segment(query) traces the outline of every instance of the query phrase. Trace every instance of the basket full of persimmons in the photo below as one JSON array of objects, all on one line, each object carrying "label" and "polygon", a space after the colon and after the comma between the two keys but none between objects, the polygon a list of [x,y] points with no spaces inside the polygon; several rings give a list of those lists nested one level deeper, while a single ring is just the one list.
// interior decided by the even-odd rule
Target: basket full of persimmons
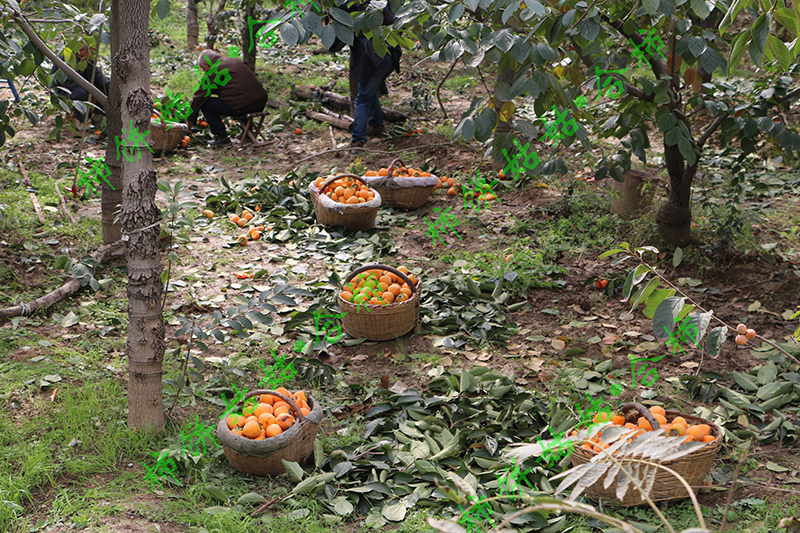
[{"label": "basket full of persimmons", "polygon": [[345,314],[342,318],[342,326],[351,337],[379,341],[393,339],[404,335],[413,329],[419,320],[420,310],[420,290],[421,282],[403,266],[396,268],[380,264],[364,266],[353,271],[345,280],[338,298],[339,310]]},{"label": "basket full of persimmons", "polygon": [[377,171],[366,171],[363,178],[367,184],[374,188],[381,194],[383,202],[396,208],[405,209],[416,209],[422,206],[440,182],[438,177],[420,169],[408,167],[399,159],[395,159],[388,168],[382,168]]},{"label": "basket full of persimmons", "polygon": [[[721,428],[709,421],[696,416],[655,406],[648,409],[637,402],[625,404],[619,413],[600,412],[595,415],[594,421],[620,427],[627,432],[627,444],[613,452],[612,456],[626,455],[628,446],[636,446],[636,440],[651,435],[656,439],[683,438],[683,443],[693,442],[706,443],[695,451],[672,460],[666,460],[661,465],[679,474],[695,492],[702,486],[717,454],[721,447],[723,434]],[[649,497],[654,501],[670,501],[684,499],[690,497],[684,484],[672,473],[662,468],[657,468]],[[603,449],[609,449],[614,443],[602,443],[602,432],[598,432],[590,441],[576,447],[570,457],[573,467],[591,462],[597,455],[605,455]],[[586,489],[586,495],[595,500],[620,501],[617,497],[617,482],[611,482],[607,488],[605,482],[608,473],[604,475]],[[621,506],[638,506],[647,504],[631,483],[621,502]],[[627,458],[622,462],[626,468],[639,468],[639,464],[627,464]],[[665,432],[661,435],[649,433],[660,429]],[[624,477],[625,473],[619,472],[618,477]],[[573,431],[573,437],[578,433]]]},{"label": "basket full of persimmons", "polygon": [[318,223],[331,226],[342,226],[352,231],[365,231],[372,228],[379,208],[381,204],[381,195],[374,189],[367,185],[363,179],[353,174],[340,174],[326,178],[319,177],[309,185],[309,192]]},{"label": "basket full of persimmons", "polygon": [[232,467],[239,471],[261,476],[282,474],[286,472],[281,459],[292,462],[303,463],[312,453],[318,425],[323,417],[323,408],[303,391],[291,392],[281,386],[274,390],[259,390],[250,392],[236,405],[241,411],[231,413],[227,411],[219,423],[217,430],[225,455]]}]

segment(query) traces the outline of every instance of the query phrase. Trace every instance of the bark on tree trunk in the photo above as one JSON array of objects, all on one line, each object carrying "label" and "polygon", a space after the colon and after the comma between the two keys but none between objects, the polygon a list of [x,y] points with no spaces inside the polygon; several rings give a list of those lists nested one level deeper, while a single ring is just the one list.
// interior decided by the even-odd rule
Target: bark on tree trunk
[{"label": "bark on tree trunk", "polygon": [[[493,170],[496,172],[506,167],[507,163],[503,158],[503,154],[502,149],[505,148],[508,153],[512,153],[513,139],[511,124],[513,120],[513,114],[505,121],[500,119],[495,131],[495,137],[493,143]],[[498,74],[498,83],[502,81],[510,85],[514,82],[515,71],[505,66]],[[500,109],[505,101],[499,99],[495,90],[495,110],[500,116]]]},{"label": "bark on tree trunk", "polygon": [[354,55],[353,46],[350,46],[349,69],[350,109],[350,116],[354,118],[354,105],[355,99],[358,93],[358,82],[355,71],[354,66]]},{"label": "bark on tree trunk", "polygon": [[[107,183],[101,180],[101,213],[103,237],[103,243],[108,244],[118,241],[121,237],[121,224],[113,222],[122,203],[122,173],[121,162],[117,155],[116,147],[113,139],[121,136],[121,110],[120,81],[115,68],[112,68],[108,101],[105,111],[107,121],[108,139],[105,160],[111,172]],[[120,29],[119,18],[119,0],[112,0],[110,25],[111,49],[111,57],[114,58],[118,52],[120,43],[119,38]]]},{"label": "bark on tree trunk", "polygon": [[191,51],[195,50],[198,44],[199,35],[198,12],[194,0],[187,0],[187,50]]},{"label": "bark on tree trunk", "polygon": [[163,287],[161,276],[159,229],[160,212],[154,202],[157,187],[155,173],[152,168],[152,153],[149,148],[150,115],[153,105],[150,95],[150,46],[148,36],[149,0],[127,0],[120,3],[120,21],[127,21],[121,28],[119,53],[114,57],[114,65],[121,82],[123,132],[127,146],[123,168],[123,205],[121,219],[126,235],[126,253],[128,268],[128,307],[129,321],[127,342],[129,385],[128,396],[129,404],[128,427],[150,430],[161,430],[164,423],[162,388],[162,366],[165,346],[164,337],[164,324],[161,310]]},{"label": "bark on tree trunk", "polygon": [[242,58],[251,70],[255,73],[256,65],[257,42],[251,44],[249,26],[247,21],[256,18],[256,9],[255,4],[248,3],[240,14],[239,26],[241,42],[243,43]]},{"label": "bark on tree trunk", "polygon": [[668,147],[665,142],[665,159],[670,181],[670,190],[667,202],[657,211],[656,220],[660,236],[669,244],[676,246],[684,246],[690,243],[691,239],[691,186],[697,170],[697,164],[686,168],[683,156],[680,152],[677,145]]}]

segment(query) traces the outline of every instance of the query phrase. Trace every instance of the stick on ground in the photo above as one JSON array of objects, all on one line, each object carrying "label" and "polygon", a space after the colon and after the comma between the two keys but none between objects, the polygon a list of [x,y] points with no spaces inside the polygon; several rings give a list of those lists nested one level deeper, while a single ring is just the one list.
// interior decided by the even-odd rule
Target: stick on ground
[{"label": "stick on ground", "polygon": [[29,193],[36,213],[39,219],[41,224],[45,224],[45,219],[40,205],[37,196],[33,190],[33,186],[28,176],[28,174],[23,164],[22,159],[18,156],[17,162],[23,177],[23,184],[27,188]]}]

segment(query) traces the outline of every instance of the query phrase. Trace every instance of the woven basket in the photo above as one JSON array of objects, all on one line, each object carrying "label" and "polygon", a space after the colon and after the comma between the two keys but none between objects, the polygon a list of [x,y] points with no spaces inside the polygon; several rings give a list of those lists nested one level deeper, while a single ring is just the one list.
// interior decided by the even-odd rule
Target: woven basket
[{"label": "woven basket", "polygon": [[425,203],[434,190],[436,185],[439,181],[436,176],[416,178],[397,178],[392,175],[396,164],[405,165],[399,158],[390,163],[388,177],[363,177],[370,187],[374,187],[381,195],[385,203],[393,207],[407,210],[419,208]]},{"label": "woven basket", "polygon": [[390,266],[379,264],[373,264],[360,267],[351,273],[344,282],[343,286],[361,272],[373,269],[387,270],[397,275],[407,283],[412,292],[411,297],[403,302],[386,305],[375,305],[363,303],[357,305],[347,301],[339,295],[338,302],[340,311],[346,313],[342,318],[342,325],[345,331],[353,338],[365,338],[372,341],[381,341],[388,340],[403,336],[414,328],[419,320],[420,310],[420,293],[421,279],[414,285],[406,275]]},{"label": "woven basket", "polygon": [[[714,442],[696,452],[673,461],[668,461],[662,464],[680,474],[693,489],[695,493],[702,485],[722,445],[723,432],[718,426],[707,420],[689,414],[668,410],[664,416],[670,422],[680,415],[690,424],[708,424],[711,428],[710,434],[716,438]],[[587,496],[594,500],[602,500],[625,507],[648,505],[646,501],[641,499],[639,491],[631,484],[621,503],[616,497],[616,483],[612,483],[607,490],[603,486],[607,474],[586,489]],[[669,501],[682,500],[689,497],[685,487],[673,474],[661,469],[657,469],[655,482],[649,497],[654,501]],[[570,456],[573,467],[587,463],[598,453],[578,446]],[[651,423],[653,429],[657,429],[658,423],[653,419]]]},{"label": "woven basket", "polygon": [[307,400],[311,411],[308,416],[303,416],[295,402],[281,393],[269,390],[259,390],[248,393],[238,406],[251,397],[263,394],[271,394],[281,398],[289,404],[300,420],[280,435],[257,441],[234,434],[227,426],[227,415],[220,420],[217,430],[226,457],[231,466],[241,472],[262,476],[283,474],[285,470],[281,459],[302,464],[311,455],[318,425],[323,417],[322,407],[309,396]]},{"label": "woven basket", "polygon": [[309,191],[318,223],[323,225],[336,226],[342,226],[352,231],[366,231],[373,227],[376,216],[381,203],[381,196],[375,189],[371,189],[375,195],[373,199],[364,203],[351,205],[334,202],[322,193],[329,184],[342,177],[351,177],[362,183],[367,184],[362,178],[352,174],[340,174],[330,178],[317,188],[312,181],[309,185]]},{"label": "woven basket", "polygon": [[151,124],[151,146],[154,153],[165,153],[173,151],[178,147],[181,141],[186,135],[186,126],[182,124],[161,122],[158,124]]}]

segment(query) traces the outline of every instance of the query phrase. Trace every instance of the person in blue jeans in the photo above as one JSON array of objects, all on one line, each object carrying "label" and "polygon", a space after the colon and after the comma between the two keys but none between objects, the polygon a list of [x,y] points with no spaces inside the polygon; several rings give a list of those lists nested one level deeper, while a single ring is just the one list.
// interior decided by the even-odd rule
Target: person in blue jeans
[{"label": "person in blue jeans", "polygon": [[[389,48],[385,56],[381,58],[375,51],[371,40],[360,34],[354,38],[353,51],[353,63],[351,67],[355,69],[358,82],[358,91],[354,103],[354,121],[352,125],[352,135],[351,146],[356,148],[363,147],[366,143],[369,125],[377,133],[382,129],[384,118],[379,97],[380,93],[387,93],[385,81],[394,69],[399,72],[399,62],[401,55],[401,50],[399,46]],[[394,22],[394,15],[387,6],[384,10],[384,25],[388,25]]]}]

